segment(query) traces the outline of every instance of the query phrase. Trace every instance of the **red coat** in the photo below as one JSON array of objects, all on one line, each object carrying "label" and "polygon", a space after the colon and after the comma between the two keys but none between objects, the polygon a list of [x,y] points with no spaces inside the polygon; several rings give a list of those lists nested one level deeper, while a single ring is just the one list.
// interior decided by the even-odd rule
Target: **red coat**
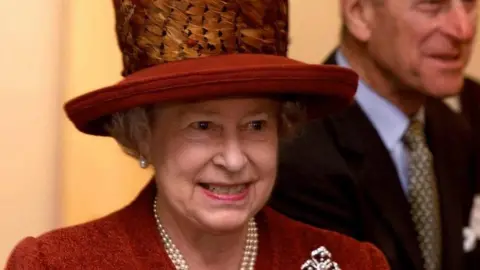
[{"label": "red coat", "polygon": [[[123,209],[100,219],[84,224],[52,231],[37,238],[30,237],[23,240],[17,245],[7,263],[6,270],[29,269],[117,269],[174,269],[163,248],[152,212],[152,203],[155,192],[155,185],[149,184],[132,203]],[[389,269],[386,261],[381,252],[372,245],[367,243],[361,243],[348,237],[333,232],[322,230],[291,220],[269,208],[264,208],[256,218],[259,231],[259,250],[255,269],[300,269],[301,265],[309,258],[312,251],[321,246],[326,247],[332,255],[332,260],[338,263],[342,270],[354,270],[371,269],[380,270]]]}]

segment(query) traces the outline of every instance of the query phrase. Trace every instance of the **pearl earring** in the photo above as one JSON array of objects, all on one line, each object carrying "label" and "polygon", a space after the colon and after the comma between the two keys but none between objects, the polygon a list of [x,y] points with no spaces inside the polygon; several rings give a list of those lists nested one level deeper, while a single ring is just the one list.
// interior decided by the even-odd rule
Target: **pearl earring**
[{"label": "pearl earring", "polygon": [[144,169],[148,167],[148,165],[149,165],[147,160],[142,156],[140,156],[139,163],[140,167]]}]

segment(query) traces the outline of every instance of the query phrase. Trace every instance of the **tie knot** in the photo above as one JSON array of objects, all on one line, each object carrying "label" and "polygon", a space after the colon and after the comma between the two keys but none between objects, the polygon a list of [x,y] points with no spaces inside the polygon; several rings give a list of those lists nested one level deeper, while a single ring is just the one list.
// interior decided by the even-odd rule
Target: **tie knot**
[{"label": "tie knot", "polygon": [[417,120],[411,120],[411,122],[404,136],[404,139],[407,144],[410,148],[415,148],[420,145],[426,143],[425,138],[425,136],[423,128],[423,123]]}]

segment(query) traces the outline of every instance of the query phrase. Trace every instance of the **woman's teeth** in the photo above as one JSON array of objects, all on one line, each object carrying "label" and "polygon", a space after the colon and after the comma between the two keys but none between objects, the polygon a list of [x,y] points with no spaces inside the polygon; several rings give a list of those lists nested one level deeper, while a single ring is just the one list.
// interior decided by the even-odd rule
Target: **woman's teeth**
[{"label": "woman's teeth", "polygon": [[246,184],[237,185],[231,186],[219,186],[207,184],[204,184],[203,187],[214,193],[219,194],[227,195],[230,194],[236,194],[240,193],[245,190],[246,186]]}]

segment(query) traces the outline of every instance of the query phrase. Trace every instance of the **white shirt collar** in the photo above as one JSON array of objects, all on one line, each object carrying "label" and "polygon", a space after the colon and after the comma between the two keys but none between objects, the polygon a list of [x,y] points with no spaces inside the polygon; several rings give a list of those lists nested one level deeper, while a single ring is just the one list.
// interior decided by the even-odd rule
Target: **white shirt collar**
[{"label": "white shirt collar", "polygon": [[[381,96],[371,89],[365,82],[360,79],[355,97],[355,99],[359,105],[364,111],[371,122],[377,131],[384,144],[390,152],[394,148],[396,144],[402,141],[403,136],[407,130],[410,123],[409,117],[386,99]],[[335,54],[337,64],[344,67],[350,68],[350,67],[346,59],[340,51]],[[423,123],[424,121],[424,108],[422,107],[416,114],[415,118]]]}]

